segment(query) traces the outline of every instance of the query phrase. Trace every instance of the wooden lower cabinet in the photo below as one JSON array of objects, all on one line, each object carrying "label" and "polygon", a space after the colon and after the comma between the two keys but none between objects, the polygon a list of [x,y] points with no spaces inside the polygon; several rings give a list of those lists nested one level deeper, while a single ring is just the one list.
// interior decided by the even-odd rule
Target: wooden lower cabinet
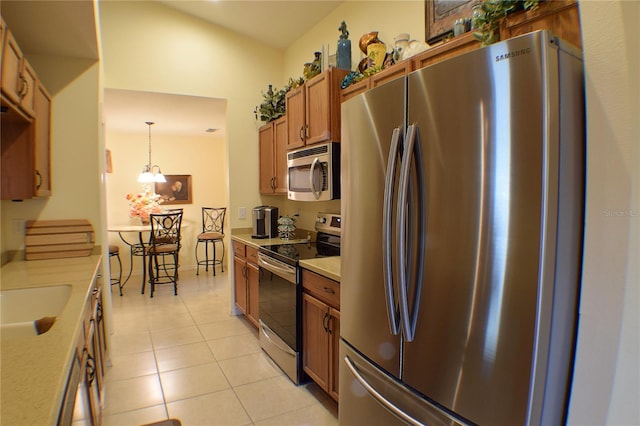
[{"label": "wooden lower cabinet", "polygon": [[339,284],[309,271],[303,270],[303,285],[304,291],[302,297],[303,368],[306,374],[336,401],[338,400],[339,378],[339,350],[340,328],[339,293]]},{"label": "wooden lower cabinet", "polygon": [[234,255],[234,297],[236,306],[256,328],[259,326],[259,270],[257,263],[257,249],[254,248],[237,241],[233,241]]},{"label": "wooden lower cabinet", "polygon": [[102,424],[102,410],[104,402],[104,385],[105,363],[107,352],[107,342],[104,312],[102,308],[102,286],[100,278],[96,278],[90,295],[86,303],[70,369],[57,424],[61,426],[80,425],[97,426]]}]

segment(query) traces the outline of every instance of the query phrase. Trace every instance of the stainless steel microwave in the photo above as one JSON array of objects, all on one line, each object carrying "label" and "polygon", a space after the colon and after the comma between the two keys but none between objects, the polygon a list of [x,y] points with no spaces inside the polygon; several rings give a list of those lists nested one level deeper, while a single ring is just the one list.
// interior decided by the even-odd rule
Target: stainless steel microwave
[{"label": "stainless steel microwave", "polygon": [[299,201],[322,201],[340,198],[340,143],[326,143],[289,151],[287,155],[288,177],[288,199]]}]

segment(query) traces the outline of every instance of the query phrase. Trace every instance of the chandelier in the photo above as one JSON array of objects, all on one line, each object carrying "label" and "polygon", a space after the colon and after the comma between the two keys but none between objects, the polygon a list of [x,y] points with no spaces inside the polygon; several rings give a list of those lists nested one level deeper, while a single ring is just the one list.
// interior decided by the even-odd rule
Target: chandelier
[{"label": "chandelier", "polygon": [[148,164],[144,166],[143,170],[138,177],[138,182],[144,183],[161,182],[166,182],[166,179],[162,173],[158,165],[152,165],[151,158],[151,125],[156,123],[148,121],[144,123],[148,124]]}]

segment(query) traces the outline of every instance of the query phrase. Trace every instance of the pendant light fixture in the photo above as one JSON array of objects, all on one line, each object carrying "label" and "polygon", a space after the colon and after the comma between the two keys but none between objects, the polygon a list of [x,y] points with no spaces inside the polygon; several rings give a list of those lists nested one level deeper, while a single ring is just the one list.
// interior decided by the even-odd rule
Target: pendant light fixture
[{"label": "pendant light fixture", "polygon": [[138,178],[138,182],[144,183],[161,182],[166,182],[166,179],[162,173],[158,165],[152,165],[151,160],[151,125],[156,123],[147,121],[148,122],[144,122],[148,125],[148,164],[144,166],[143,170]]}]

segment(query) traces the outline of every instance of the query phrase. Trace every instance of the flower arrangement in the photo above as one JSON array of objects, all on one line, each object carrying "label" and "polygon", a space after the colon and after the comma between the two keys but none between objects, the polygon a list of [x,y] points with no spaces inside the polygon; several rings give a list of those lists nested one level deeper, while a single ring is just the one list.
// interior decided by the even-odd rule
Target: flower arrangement
[{"label": "flower arrangement", "polygon": [[160,203],[162,202],[160,195],[150,192],[148,189],[143,192],[136,194],[130,193],[126,195],[126,199],[129,201],[130,207],[130,217],[140,217],[143,221],[148,220],[151,213],[161,213]]}]

